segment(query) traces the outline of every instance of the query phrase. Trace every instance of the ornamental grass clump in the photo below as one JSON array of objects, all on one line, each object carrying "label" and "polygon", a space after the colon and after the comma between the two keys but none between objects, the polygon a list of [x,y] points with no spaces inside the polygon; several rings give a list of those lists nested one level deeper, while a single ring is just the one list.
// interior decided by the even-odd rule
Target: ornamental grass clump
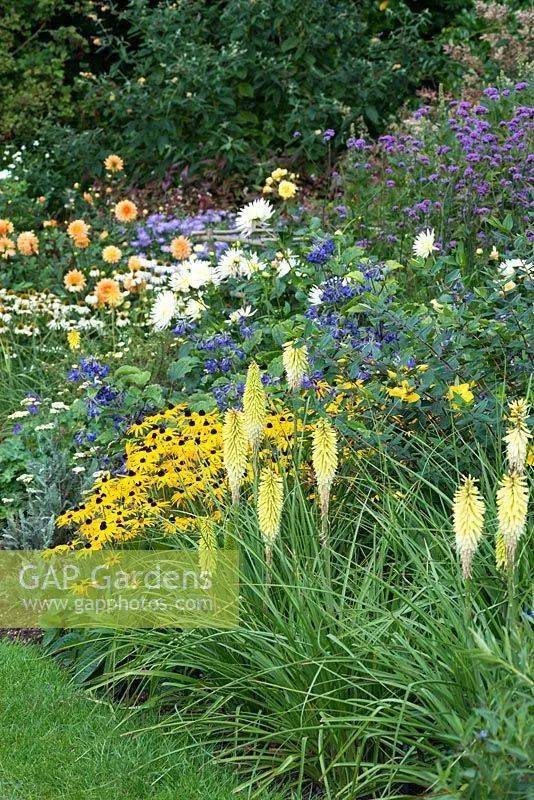
[{"label": "ornamental grass clump", "polygon": [[248,439],[252,446],[254,453],[257,453],[264,434],[267,412],[267,402],[266,395],[261,378],[261,372],[256,362],[253,361],[248,368],[243,398],[243,412],[244,426]]},{"label": "ornamental grass clump", "polygon": [[312,438],[312,454],[313,466],[319,493],[322,523],[321,537],[323,544],[326,544],[327,536],[327,526],[329,503],[331,487],[334,479],[338,464],[337,434],[333,426],[327,419],[321,418],[314,427]]},{"label": "ornamental grass clump", "polygon": [[466,476],[455,492],[453,508],[454,528],[457,552],[461,561],[463,578],[468,580],[471,576],[472,559],[478,547],[483,532],[485,509],[484,501],[474,479],[470,476]]},{"label": "ornamental grass clump", "polygon": [[247,468],[247,460],[248,446],[245,423],[242,412],[234,410],[228,410],[225,415],[223,429],[224,464],[228,477],[232,498],[234,504],[238,502],[241,483]]}]

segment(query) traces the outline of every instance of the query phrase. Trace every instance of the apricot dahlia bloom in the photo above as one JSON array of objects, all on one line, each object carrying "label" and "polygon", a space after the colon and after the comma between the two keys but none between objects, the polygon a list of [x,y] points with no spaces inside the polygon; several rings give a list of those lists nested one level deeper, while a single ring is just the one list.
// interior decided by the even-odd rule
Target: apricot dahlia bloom
[{"label": "apricot dahlia bloom", "polygon": [[106,169],[110,172],[115,173],[122,171],[124,168],[124,164],[123,160],[120,156],[112,154],[107,157],[104,161],[104,165]]},{"label": "apricot dahlia bloom", "polygon": [[89,227],[85,221],[81,219],[74,220],[68,225],[67,230],[68,235],[73,239],[79,238],[80,237],[87,236],[89,231]]},{"label": "apricot dahlia bloom", "polygon": [[107,245],[102,251],[102,257],[105,262],[110,264],[114,264],[119,262],[122,256],[121,250],[117,247],[113,245]]},{"label": "apricot dahlia bloom", "polygon": [[119,305],[122,299],[121,291],[118,282],[110,278],[104,278],[97,283],[95,287],[95,292],[99,305],[108,305],[113,307]]},{"label": "apricot dahlia bloom", "polygon": [[27,256],[37,254],[39,253],[39,240],[33,231],[25,231],[20,233],[17,239],[17,246],[20,253]]},{"label": "apricot dahlia bloom", "polygon": [[13,223],[7,219],[0,219],[0,237],[4,237],[11,233],[13,233],[14,229]]},{"label": "apricot dahlia bloom", "polygon": [[131,200],[122,200],[117,203],[114,209],[115,216],[118,221],[127,223],[136,219],[137,215],[137,207]]},{"label": "apricot dahlia bloom", "polygon": [[67,229],[67,233],[74,242],[76,246],[82,249],[86,248],[89,244],[89,226],[81,219],[76,219],[70,223]]},{"label": "apricot dahlia bloom", "polygon": [[7,236],[1,234],[0,239],[0,254],[3,258],[7,258],[14,255],[16,251],[15,246],[15,242]]},{"label": "apricot dahlia bloom", "polygon": [[85,275],[79,270],[75,269],[68,271],[64,277],[64,285],[68,292],[76,293],[83,291],[86,285]]},{"label": "apricot dahlia bloom", "polygon": [[135,272],[140,269],[141,269],[142,265],[140,258],[137,256],[131,256],[128,261],[128,266],[131,272]]},{"label": "apricot dahlia bloom", "polygon": [[191,255],[192,251],[191,243],[185,236],[178,236],[180,237],[173,238],[170,245],[170,250],[173,257],[178,260],[186,260]]}]

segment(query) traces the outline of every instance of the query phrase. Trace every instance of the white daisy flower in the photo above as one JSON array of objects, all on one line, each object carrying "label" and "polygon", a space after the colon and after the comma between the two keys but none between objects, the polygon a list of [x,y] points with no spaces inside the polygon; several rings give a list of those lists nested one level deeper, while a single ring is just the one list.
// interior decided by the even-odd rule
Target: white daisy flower
[{"label": "white daisy flower", "polygon": [[260,229],[264,229],[274,213],[274,209],[271,203],[262,198],[260,198],[249,203],[242,208],[238,213],[236,217],[236,227],[244,236],[248,236],[255,231]]},{"label": "white daisy flower", "polygon": [[217,280],[222,281],[231,277],[233,278],[246,275],[246,268],[247,260],[240,247],[232,247],[224,252],[219,260],[216,269]]},{"label": "white daisy flower", "polygon": [[189,320],[194,321],[198,320],[201,317],[202,313],[207,307],[201,300],[197,300],[193,298],[187,302],[184,310],[184,314]]},{"label": "white daisy flower", "polygon": [[413,252],[415,257],[425,259],[429,257],[437,248],[435,245],[435,233],[434,229],[426,229],[425,231],[421,231],[416,237],[413,244]]},{"label": "white daisy flower", "polygon": [[177,304],[175,296],[172,291],[164,291],[157,296],[150,314],[150,320],[154,330],[159,331],[166,329],[176,314],[177,308]]},{"label": "white daisy flower", "polygon": [[190,279],[190,275],[188,270],[182,267],[174,273],[171,277],[170,282],[170,286],[173,291],[178,292],[188,292],[191,287]]},{"label": "white daisy flower", "polygon": [[297,265],[298,261],[296,257],[288,250],[285,255],[281,253],[277,254],[275,265],[279,277],[283,277],[286,275]]},{"label": "white daisy flower", "polygon": [[263,271],[267,268],[267,264],[259,259],[258,255],[254,253],[247,256],[246,263],[244,268],[247,277],[250,277],[255,274],[259,272]]},{"label": "white daisy flower", "polygon": [[192,288],[198,289],[211,282],[212,282],[214,273],[209,260],[191,259],[187,264],[189,281]]},{"label": "white daisy flower", "polygon": [[248,305],[243,308],[237,310],[230,313],[229,318],[229,323],[234,323],[238,322],[242,319],[245,319],[251,317],[256,313],[257,309],[252,310],[252,306]]},{"label": "white daisy flower", "polygon": [[308,302],[312,305],[318,305],[322,303],[323,297],[323,290],[318,286],[314,285],[310,291],[308,295]]}]

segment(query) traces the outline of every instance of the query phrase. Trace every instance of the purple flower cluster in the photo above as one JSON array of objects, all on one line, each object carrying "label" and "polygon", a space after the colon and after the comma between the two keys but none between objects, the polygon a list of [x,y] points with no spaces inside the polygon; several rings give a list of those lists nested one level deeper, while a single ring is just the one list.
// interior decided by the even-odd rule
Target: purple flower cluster
[{"label": "purple flower cluster", "polygon": [[333,255],[335,248],[334,240],[331,238],[325,238],[327,239],[317,241],[308,254],[306,259],[308,262],[320,265],[324,263]]},{"label": "purple flower cluster", "polygon": [[27,402],[25,405],[26,410],[31,414],[34,415],[38,414],[39,412],[41,401],[38,395],[32,392],[25,395]]},{"label": "purple flower cluster", "polygon": [[83,357],[80,361],[78,366],[71,369],[67,375],[67,379],[72,382],[77,383],[84,381],[88,381],[93,384],[100,383],[109,373],[109,365],[101,364],[93,357]]},{"label": "purple flower cluster", "polygon": [[[534,126],[534,110],[518,95],[528,88],[523,81],[509,89],[487,88],[480,102],[451,101],[445,115],[439,110],[424,105],[413,117],[413,126],[409,133],[384,134],[373,147],[362,139],[352,138],[346,143],[355,167],[356,190],[367,210],[366,218],[359,223],[363,244],[387,247],[391,258],[391,245],[398,242],[402,252],[406,252],[418,227],[432,227],[444,235],[440,242],[442,252],[449,252],[468,226],[481,244],[494,245],[493,232],[485,223],[489,216],[511,214],[520,227],[524,227],[533,204],[534,159],[530,143]],[[404,237],[409,240],[402,250]]]},{"label": "purple flower cluster", "polygon": [[107,408],[116,402],[120,397],[120,393],[114,388],[108,384],[104,384],[100,386],[95,394],[86,398],[86,405],[88,417],[91,419],[95,419]]},{"label": "purple flower cluster", "polygon": [[[245,385],[243,381],[229,381],[213,386],[212,391],[214,396],[219,410],[225,410],[230,407],[235,408],[239,408],[241,404]],[[277,377],[272,377],[265,373],[262,376],[262,382],[264,386],[278,385],[281,379]]]},{"label": "purple flower cluster", "polygon": [[204,372],[208,375],[214,375],[227,374],[233,371],[238,363],[245,359],[246,355],[244,350],[236,343],[230,333],[218,333],[203,339],[202,338],[196,339],[197,345],[197,349],[201,352],[209,353],[210,355],[204,362]]},{"label": "purple flower cluster", "polygon": [[321,300],[319,304],[311,306],[305,313],[306,317],[314,322],[318,329],[328,334],[334,343],[336,352],[342,349],[350,349],[352,360],[359,359],[358,378],[364,380],[371,376],[367,368],[368,364],[377,360],[383,353],[384,346],[394,344],[399,339],[396,332],[380,319],[380,313],[372,311],[355,314],[349,313],[346,308],[350,300],[365,293],[371,293],[375,297],[379,296],[384,275],[382,266],[378,264],[359,264],[364,279],[364,283],[351,283],[339,277],[331,277],[321,285]]},{"label": "purple flower cluster", "polygon": [[237,382],[230,382],[213,387],[212,391],[219,410],[225,410],[230,407],[235,407],[241,403],[245,384],[241,381]]},{"label": "purple flower cluster", "polygon": [[[140,255],[147,257],[169,251],[169,245],[172,238],[182,235],[188,237],[195,233],[203,232],[213,225],[218,225],[224,222],[232,224],[233,217],[230,213],[223,210],[208,210],[197,215],[180,218],[176,217],[167,217],[163,214],[153,214],[149,216],[140,224],[136,225],[135,237],[130,243]],[[218,253],[225,249],[226,243],[216,242],[215,247]]]}]

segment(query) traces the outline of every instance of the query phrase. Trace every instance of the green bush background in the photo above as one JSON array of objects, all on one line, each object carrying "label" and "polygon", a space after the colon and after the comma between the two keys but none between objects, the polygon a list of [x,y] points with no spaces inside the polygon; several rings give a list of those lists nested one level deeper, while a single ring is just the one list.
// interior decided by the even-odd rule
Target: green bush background
[{"label": "green bush background", "polygon": [[52,151],[69,149],[69,162],[80,152],[96,163],[104,151],[119,150],[142,178],[161,173],[171,165],[196,171],[250,172],[252,166],[288,149],[296,157],[323,159],[325,148],[315,130],[329,128],[347,132],[352,124],[378,130],[419,83],[434,79],[439,66],[426,40],[432,23],[429,15],[411,11],[399,1],[381,12],[377,0],[333,0],[327,4],[320,0],[236,0],[169,2],[134,0],[106,5],[80,0],[1,1],[0,64],[3,90],[0,124],[2,139],[23,142],[38,135]]},{"label": "green bush background", "polygon": [[[469,38],[477,23],[471,0],[390,0],[385,4],[375,0],[175,0],[123,0],[99,3],[89,0],[0,0],[0,73],[2,93],[0,108],[0,140],[26,144],[37,137],[49,154],[44,169],[42,151],[29,161],[27,181],[31,193],[59,196],[73,178],[72,163],[80,163],[89,175],[102,170],[102,158],[111,151],[119,152],[127,162],[129,176],[141,182],[166,175],[240,175],[243,182],[256,179],[266,163],[288,156],[293,164],[322,167],[328,154],[341,146],[351,131],[380,133],[419,86],[449,85],[461,78],[461,69],[442,54],[443,37]],[[330,127],[338,133],[328,148],[324,146],[321,132]]]}]

